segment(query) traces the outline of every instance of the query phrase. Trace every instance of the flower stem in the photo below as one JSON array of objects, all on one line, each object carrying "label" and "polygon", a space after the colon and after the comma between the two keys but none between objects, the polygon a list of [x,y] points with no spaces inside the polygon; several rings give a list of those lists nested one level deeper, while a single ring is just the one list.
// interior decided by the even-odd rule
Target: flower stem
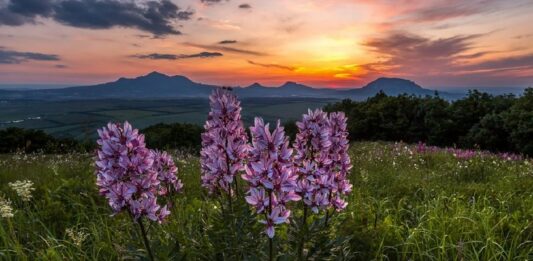
[{"label": "flower stem", "polygon": [[269,260],[272,261],[273,259],[273,239],[271,238],[269,238]]},{"label": "flower stem", "polygon": [[[326,227],[328,226],[328,222],[330,217],[329,208],[324,209],[326,210],[325,226]],[[332,202],[331,201],[332,196],[331,191],[328,196],[328,202]]]},{"label": "flower stem", "polygon": [[307,215],[308,210],[307,205],[304,204],[304,206],[301,229],[300,234],[301,232],[300,239],[300,243],[298,249],[298,260],[303,260],[303,252],[304,248],[305,238],[307,227]]},{"label": "flower stem", "polygon": [[[267,189],[269,196],[268,215],[267,216],[267,223],[269,219],[268,218],[271,215],[272,211],[272,190],[268,190]],[[269,237],[269,260],[272,261],[273,259],[273,239]]]},{"label": "flower stem", "polygon": [[152,253],[149,242],[147,236],[146,231],[141,218],[140,217],[138,221],[140,228],[141,232],[146,249],[149,255],[151,261],[153,261],[155,260]]},{"label": "flower stem", "polygon": [[326,214],[325,223],[325,227],[329,226],[328,225],[329,218],[330,216],[329,209],[326,209]]},{"label": "flower stem", "polygon": [[238,182],[238,178],[236,175],[234,179],[235,181],[235,197],[238,201],[239,195],[239,191]]},{"label": "flower stem", "polygon": [[228,193],[228,197],[230,212],[230,213],[233,217],[233,213],[232,198],[231,191],[231,187],[230,185],[230,189]]}]

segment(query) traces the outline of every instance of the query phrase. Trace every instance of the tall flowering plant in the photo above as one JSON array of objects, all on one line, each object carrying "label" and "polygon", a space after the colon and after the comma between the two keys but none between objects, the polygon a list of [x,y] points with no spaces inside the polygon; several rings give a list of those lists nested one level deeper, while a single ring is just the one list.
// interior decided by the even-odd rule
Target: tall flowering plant
[{"label": "tall flowering plant", "polygon": [[331,147],[331,131],[328,117],[326,113],[319,109],[313,111],[309,110],[307,114],[303,115],[303,120],[296,123],[298,131],[294,145],[295,151],[294,161],[295,167],[299,177],[298,184],[298,193],[303,199],[305,206],[311,208],[312,211],[316,213],[321,209],[328,207],[330,203],[329,198],[331,174],[329,176],[330,165],[332,162],[329,156]]},{"label": "tall flowering plant", "polygon": [[182,188],[181,182],[176,176],[177,168],[169,155],[164,152],[152,151],[146,147],[144,137],[137,129],[133,129],[129,122],[122,123],[110,123],[98,131],[99,138],[97,141],[98,147],[95,164],[96,168],[97,185],[101,194],[106,198],[115,215],[125,209],[140,226],[144,241],[151,258],[153,258],[142,222],[143,217],[161,223],[170,213],[167,205],[162,207],[157,201],[159,196],[167,196],[170,188],[177,192]]},{"label": "tall flowering plant", "polygon": [[270,254],[270,260],[272,260],[272,239],[275,234],[275,227],[273,226],[289,222],[290,212],[287,208],[286,204],[291,201],[297,201],[301,199],[300,196],[295,193],[297,177],[293,171],[293,165],[291,161],[292,151],[289,147],[289,142],[283,128],[278,121],[276,128],[270,133],[269,124],[265,124],[263,120],[259,118],[255,118],[255,124],[250,129],[252,137],[252,147],[250,153],[250,158],[242,178],[248,182],[249,188],[246,198],[247,203],[253,206],[258,214],[264,214],[264,219],[260,221],[266,225],[266,233],[269,238]]},{"label": "tall flowering plant", "polygon": [[244,161],[248,153],[247,136],[241,120],[241,108],[236,96],[229,91],[224,89],[217,89],[209,97],[211,109],[204,127],[205,131],[202,135],[201,165],[202,179],[202,186],[207,188],[210,193],[217,193],[223,191],[231,196],[235,190],[232,185],[238,172],[244,170]]},{"label": "tall flowering plant", "polygon": [[152,150],[154,157],[153,168],[158,174],[158,179],[160,182],[160,188],[157,193],[161,196],[165,196],[173,193],[180,192],[183,187],[181,180],[177,176],[178,169],[173,160],[170,154],[169,155],[166,151]]},{"label": "tall flowering plant", "polygon": [[298,254],[299,260],[302,257],[307,229],[307,209],[309,208],[316,214],[322,209],[326,210],[325,224],[327,225],[330,213],[328,208],[332,207],[338,211],[344,209],[347,204],[343,197],[350,192],[352,187],[347,178],[347,174],[351,168],[351,164],[348,153],[349,145],[345,114],[340,112],[332,113],[329,117],[323,110],[318,109],[314,111],[309,110],[303,117],[302,121],[296,123],[298,131],[294,145],[295,150],[294,163],[299,176],[298,185],[298,193],[303,198],[304,206]]},{"label": "tall flowering plant", "polygon": [[330,139],[331,143],[329,155],[331,161],[329,167],[329,185],[330,193],[329,197],[330,205],[337,211],[343,210],[347,205],[347,203],[343,197],[351,192],[352,186],[347,178],[348,173],[352,167],[351,161],[348,153],[349,145],[347,126],[347,119],[343,112],[332,112],[329,117],[329,126],[331,134]]},{"label": "tall flowering plant", "polygon": [[263,120],[259,118],[255,118],[255,124],[250,129],[252,137],[252,147],[250,153],[250,158],[242,178],[248,182],[249,188],[246,198],[247,202],[254,207],[257,213],[265,215],[265,219],[260,221],[266,225],[265,231],[269,238],[273,238],[275,233],[274,226],[283,223],[288,223],[290,214],[290,210],[288,210],[286,204],[291,201],[297,201],[302,198],[295,193],[297,177],[293,171],[293,166],[291,161],[292,149],[289,148],[289,141],[283,129],[278,121],[276,128],[270,133],[269,124],[265,124]]}]

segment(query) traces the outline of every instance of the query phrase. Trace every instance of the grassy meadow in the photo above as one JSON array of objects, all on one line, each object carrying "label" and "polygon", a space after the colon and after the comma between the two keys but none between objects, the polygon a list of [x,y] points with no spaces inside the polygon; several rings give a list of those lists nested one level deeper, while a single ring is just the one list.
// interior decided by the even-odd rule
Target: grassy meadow
[{"label": "grassy meadow", "polygon": [[[325,215],[314,215],[309,220],[309,234],[304,247],[305,259],[312,260],[533,260],[533,164],[531,160],[501,158],[490,154],[479,154],[466,160],[443,150],[420,152],[416,146],[401,143],[360,142],[351,144],[350,154],[354,165],[350,177],[353,187],[346,210],[332,215],[328,224],[324,223]],[[41,155],[12,154],[0,156],[0,194],[4,206],[9,199],[13,217],[0,217],[0,260],[130,260],[147,259],[136,224],[124,213],[112,217],[110,208],[102,197],[98,195],[93,168],[92,155]],[[259,260],[267,258],[267,241],[263,228],[242,198],[235,202],[231,212],[219,198],[209,197],[200,184],[200,168],[197,156],[178,153],[174,153],[179,169],[178,175],[184,183],[183,193],[175,196],[171,217],[161,225],[151,224],[148,229],[150,243],[158,260]],[[295,216],[294,222],[277,230],[274,242],[278,260],[294,260],[300,238],[297,233],[302,210],[301,204],[295,203],[291,207]],[[34,183],[30,201],[26,201],[11,188],[9,183],[28,179]]]}]

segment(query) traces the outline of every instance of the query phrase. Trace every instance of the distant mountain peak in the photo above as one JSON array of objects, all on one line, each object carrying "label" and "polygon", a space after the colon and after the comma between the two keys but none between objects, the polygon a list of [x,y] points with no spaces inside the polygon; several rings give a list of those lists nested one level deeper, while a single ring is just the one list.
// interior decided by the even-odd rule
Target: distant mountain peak
[{"label": "distant mountain peak", "polygon": [[256,82],[252,84],[247,87],[248,88],[260,88],[264,87],[264,86],[257,82]]},{"label": "distant mountain peak", "polygon": [[[170,76],[156,71],[154,71],[142,76],[141,76],[131,79],[133,81],[152,82],[150,83],[157,84],[169,84],[174,83],[174,84],[178,83],[191,84],[195,83],[193,81],[186,77],[181,75]],[[122,77],[119,81],[124,80]]]},{"label": "distant mountain peak", "polygon": [[301,85],[293,81],[288,81],[286,82],[281,86],[294,85]]},{"label": "distant mountain peak", "polygon": [[139,78],[156,79],[157,79],[169,78],[169,76],[165,74],[155,71],[153,71],[145,75],[138,77]]},{"label": "distant mountain peak", "polygon": [[310,89],[311,87],[291,81],[288,81],[279,87],[282,88],[289,88],[306,89]]},{"label": "distant mountain peak", "polygon": [[148,74],[144,76],[153,77],[168,77],[168,75],[161,73],[157,71],[153,71]]},{"label": "distant mountain peak", "polygon": [[373,81],[367,84],[365,87],[369,86],[373,86],[388,85],[386,86],[390,88],[392,87],[393,88],[399,85],[409,85],[413,87],[417,87],[421,89],[422,89],[422,87],[414,82],[410,80],[399,78],[380,77]]},{"label": "distant mountain peak", "polygon": [[376,92],[382,91],[389,95],[409,94],[416,95],[431,95],[433,92],[429,90],[422,87],[414,82],[410,80],[399,78],[395,78],[381,77],[363,86],[362,90],[375,93]]}]

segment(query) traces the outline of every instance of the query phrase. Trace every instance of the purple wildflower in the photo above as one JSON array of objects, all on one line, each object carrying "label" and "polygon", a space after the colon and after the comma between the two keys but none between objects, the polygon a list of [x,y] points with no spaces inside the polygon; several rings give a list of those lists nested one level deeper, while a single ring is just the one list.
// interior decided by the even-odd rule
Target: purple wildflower
[{"label": "purple wildflower", "polygon": [[506,152],[502,152],[504,153],[499,153],[498,152],[497,157],[506,161],[520,161],[524,160],[524,157],[522,155]]},{"label": "purple wildflower", "polygon": [[165,153],[154,152],[145,147],[144,135],[140,134],[137,129],[133,129],[130,123],[126,122],[122,125],[117,123],[110,123],[98,131],[100,139],[96,140],[99,146],[96,158],[97,185],[101,194],[106,197],[115,214],[125,209],[137,220],[143,216],[153,221],[161,222],[170,213],[165,205],[163,209],[157,202],[157,195],[163,191],[160,184],[172,184],[177,192],[181,187],[181,183],[175,176],[177,169],[169,156]]},{"label": "purple wildflower", "polygon": [[453,156],[460,160],[469,160],[473,158],[478,155],[478,153],[477,151],[468,149],[469,150],[458,149],[452,148],[448,150],[453,154]]},{"label": "purple wildflower", "polygon": [[426,144],[426,143],[419,141],[417,145],[417,152],[421,154],[423,154],[427,152],[427,148],[428,148]]},{"label": "purple wildflower", "polygon": [[178,169],[171,157],[167,152],[161,152],[157,150],[153,150],[154,159],[153,168],[158,174],[158,178],[161,183],[160,186],[159,195],[166,195],[170,192],[180,192],[183,186],[183,185],[176,175]]},{"label": "purple wildflower", "polygon": [[295,193],[297,176],[293,172],[293,165],[291,161],[292,151],[289,147],[289,140],[279,122],[276,127],[271,133],[269,129],[269,124],[265,124],[261,118],[255,118],[255,125],[250,127],[252,138],[252,147],[250,153],[250,158],[242,178],[248,182],[250,187],[246,197],[246,201],[255,208],[258,214],[264,213],[265,219],[260,222],[266,225],[266,233],[269,238],[273,238],[275,233],[274,226],[280,224],[289,222],[290,210],[286,209],[286,204],[290,201],[297,201],[302,198]]},{"label": "purple wildflower", "polygon": [[347,119],[343,112],[335,112],[330,114],[329,120],[331,135],[330,139],[331,143],[330,152],[329,156],[331,161],[329,172],[330,176],[328,179],[330,187],[330,193],[329,197],[330,205],[334,207],[338,212],[346,207],[347,203],[341,196],[351,193],[352,186],[347,178],[347,175],[352,167],[349,155],[348,154],[349,144],[347,126]]},{"label": "purple wildflower", "polygon": [[221,89],[217,89],[210,95],[210,102],[211,110],[204,126],[205,131],[202,135],[201,166],[202,176],[202,186],[208,188],[210,193],[216,192],[220,189],[231,195],[233,192],[231,185],[234,181],[236,174],[244,169],[244,161],[248,152],[247,137],[241,119],[241,110],[240,103],[235,96],[228,91]]},{"label": "purple wildflower", "polygon": [[331,133],[329,121],[326,113],[318,109],[314,111],[309,110],[307,114],[303,115],[303,120],[297,123],[298,131],[294,147],[296,151],[294,158],[294,163],[299,176],[298,185],[298,191],[304,202],[308,206],[316,213],[320,210],[329,206],[329,192],[331,175],[329,175],[329,167],[332,162],[329,157],[331,145]]}]

